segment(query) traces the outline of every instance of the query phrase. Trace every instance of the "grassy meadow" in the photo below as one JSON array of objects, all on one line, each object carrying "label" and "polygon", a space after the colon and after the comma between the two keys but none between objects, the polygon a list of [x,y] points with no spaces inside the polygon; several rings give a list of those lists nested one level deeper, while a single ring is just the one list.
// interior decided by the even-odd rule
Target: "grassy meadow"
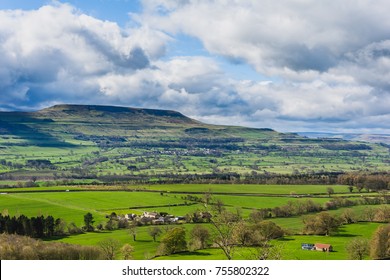
[{"label": "grassy meadow", "polygon": [[[225,208],[232,212],[240,212],[244,219],[248,218],[253,209],[281,207],[289,203],[309,199],[322,205],[334,197],[345,196],[350,198],[350,194],[346,186],[332,186],[337,194],[328,197],[325,185],[289,185],[285,186],[275,185],[215,185],[211,184],[203,185],[149,185],[120,187],[116,186],[107,187],[107,191],[102,191],[102,186],[73,186],[40,187],[30,188],[15,188],[6,193],[6,189],[1,189],[0,202],[2,212],[17,216],[23,214],[31,217],[39,215],[51,215],[57,218],[62,218],[68,223],[74,223],[81,227],[83,223],[83,217],[88,212],[92,213],[96,224],[108,222],[106,216],[112,213],[123,214],[131,213],[140,214],[144,211],[166,212],[173,215],[182,216],[206,209],[203,202],[198,202],[186,199],[188,195],[199,198],[203,196],[202,192],[212,192],[213,201],[221,200]],[[271,244],[281,250],[282,259],[347,259],[347,254],[345,246],[353,237],[362,237],[370,239],[373,233],[380,224],[376,223],[361,222],[343,226],[337,234],[330,236],[302,235],[303,220],[306,215],[284,218],[270,218],[288,233],[284,238],[273,240]],[[63,242],[73,244],[98,246],[99,242],[109,238],[117,239],[121,245],[130,244],[134,247],[133,259],[147,259],[154,258],[160,241],[160,236],[155,243],[148,233],[150,226],[138,226],[135,242],[128,229],[120,229],[111,231],[105,230],[46,239],[46,242]],[[217,248],[207,249],[158,257],[155,259],[226,259],[221,250]],[[331,243],[335,247],[335,252],[328,253],[305,251],[300,248],[300,243],[318,243]],[[236,247],[234,255],[234,259],[249,259],[256,254],[256,248],[244,247]],[[363,205],[348,207],[353,210],[356,215],[360,215],[369,206]],[[188,242],[190,232],[195,223],[185,223],[180,225],[186,229]],[[178,225],[159,225],[160,229],[164,232]],[[347,208],[340,208],[336,210],[329,210],[329,213],[339,215]],[[214,230],[211,224],[203,223],[208,228],[212,234]],[[361,193],[360,196],[371,196],[371,193]],[[116,258],[121,259],[119,250]],[[214,205],[207,205],[209,210]],[[380,205],[370,207],[382,207]]]},{"label": "grassy meadow", "polygon": [[[282,260],[343,260],[347,258],[346,244],[353,238],[360,237],[369,239],[377,228],[383,224],[377,223],[358,223],[349,225],[343,226],[338,234],[331,236],[303,235],[290,235],[280,239],[272,241],[272,245],[280,247]],[[54,242],[62,242],[73,244],[91,245],[96,246],[103,240],[109,238],[113,238],[119,241],[121,245],[128,244],[132,245],[135,249],[133,255],[134,258],[139,260],[152,258],[155,254],[160,243],[160,237],[155,243],[148,233],[148,226],[138,228],[137,233],[136,241],[134,241],[128,230],[107,231],[95,233],[86,233],[58,239]],[[221,250],[217,248],[210,248],[191,252],[180,253],[167,256],[161,256],[154,259],[161,260],[192,260],[196,259],[209,260],[224,260],[226,258]],[[332,244],[335,251],[329,253],[301,250],[301,243],[325,243]],[[251,259],[256,252],[256,248],[249,248],[237,247],[234,252],[234,259]],[[188,233],[194,225],[192,224],[183,225]],[[163,233],[167,226],[161,226]],[[118,250],[118,259],[122,258]],[[205,225],[208,227],[212,230],[211,225]],[[53,242],[52,240],[47,242]]]}]

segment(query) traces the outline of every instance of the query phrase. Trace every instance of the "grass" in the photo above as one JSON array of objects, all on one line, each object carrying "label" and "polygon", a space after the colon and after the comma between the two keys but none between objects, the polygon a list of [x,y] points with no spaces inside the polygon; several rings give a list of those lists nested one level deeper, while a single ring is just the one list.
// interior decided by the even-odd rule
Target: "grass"
[{"label": "grass", "polygon": [[[382,224],[378,223],[358,223],[356,224],[347,225],[342,227],[340,232],[334,236],[302,235],[292,235],[273,241],[271,245],[279,247],[281,251],[281,256],[283,260],[344,260],[349,258],[346,250],[346,246],[352,238],[358,237],[370,239],[375,230]],[[220,249],[208,249],[204,250],[200,250],[193,253],[184,253],[168,256],[160,257],[156,259],[173,260],[192,260],[201,259],[205,260],[226,259],[223,253]],[[333,252],[306,251],[301,249],[301,243],[322,243],[331,244],[335,251]],[[236,248],[234,254],[234,259],[248,259],[252,258],[256,252],[256,248]]]},{"label": "grass", "polygon": [[[348,258],[346,248],[346,246],[352,238],[359,237],[370,239],[375,230],[382,224],[378,223],[357,223],[343,226],[340,232],[334,236],[302,235],[292,235],[273,241],[272,245],[281,249],[282,260],[343,260]],[[155,243],[148,234],[148,226],[138,228],[136,241],[134,241],[127,230],[122,230],[98,232],[75,235],[55,240],[57,242],[64,242],[73,244],[90,245],[96,246],[103,240],[109,238],[113,238],[119,241],[122,246],[127,243],[135,247],[134,255],[134,259],[146,259],[155,255],[159,242],[160,237]],[[168,256],[164,256],[156,258],[162,260],[222,260],[226,259],[221,249],[209,248],[210,249],[200,250],[193,252],[185,252]],[[306,251],[301,249],[301,243],[324,243],[331,244],[335,251],[327,253],[315,251]],[[248,259],[256,253],[256,248],[236,248],[234,254],[234,259]],[[192,224],[183,225],[186,229],[188,239],[188,233],[194,225]],[[164,230],[165,226],[161,226]]]},{"label": "grass", "polygon": [[[6,210],[11,216],[22,214],[29,216],[48,215],[63,219],[68,222],[74,222],[79,226],[83,226],[83,217],[88,211],[94,215],[95,225],[107,222],[105,216],[113,212],[119,214],[134,213],[139,214],[145,211],[167,212],[177,216],[183,216],[205,208],[203,203],[196,203],[182,199],[187,195],[173,192],[183,192],[187,189],[194,196],[200,197],[204,188],[212,189],[215,193],[212,198],[222,200],[228,210],[234,212],[239,207],[244,218],[248,217],[253,208],[270,208],[285,205],[290,201],[298,201],[310,199],[321,204],[331,199],[323,195],[316,195],[318,190],[326,190],[326,186],[287,185],[283,193],[283,186],[273,185],[153,185],[148,187],[144,186],[85,186],[75,187],[67,186],[24,188],[13,188],[6,194],[0,194],[0,211]],[[345,248],[346,244],[354,237],[371,238],[372,234],[380,224],[374,223],[360,223],[343,226],[338,234],[333,236],[311,236],[299,235],[303,227],[302,216],[286,218],[272,218],[271,220],[287,230],[290,235],[282,239],[273,241],[273,245],[282,247],[284,259],[347,259]],[[107,238],[117,239],[122,245],[129,243],[135,247],[134,259],[147,259],[155,255],[159,242],[153,242],[148,233],[149,226],[137,227],[137,240],[133,241],[128,230],[93,232],[46,240],[76,244],[97,246],[99,242]],[[222,251],[218,249],[208,249],[194,252],[188,252],[169,256],[161,257],[157,259],[204,259],[225,259]],[[331,243],[337,252],[327,253],[300,250],[300,243]],[[267,196],[266,191],[270,194],[275,191],[278,195],[289,194],[291,189],[305,193],[313,192],[311,198],[299,198],[288,195],[284,197]],[[257,251],[253,248],[237,248],[235,258],[240,259],[247,259]],[[350,208],[358,215],[362,213],[367,206],[359,205]],[[340,215],[346,208],[328,211],[333,214]],[[334,186],[336,190],[348,192],[346,186]],[[194,224],[183,224],[187,231],[187,236]],[[160,226],[164,231],[168,226]],[[30,192],[10,192],[15,191],[32,191]],[[262,196],[255,196],[261,192]],[[107,188],[106,192],[100,189]],[[230,194],[222,194],[230,191]],[[208,227],[212,225],[203,224]],[[247,195],[242,193],[252,193]],[[382,207],[377,205],[372,207]]]},{"label": "grass", "polygon": [[[134,213],[139,214],[145,211],[167,212],[171,214],[182,216],[193,213],[198,210],[204,211],[204,205],[200,203],[195,204],[191,201],[186,201],[182,199],[186,194],[165,193],[161,196],[160,192],[124,191],[102,191],[98,190],[90,191],[92,187],[75,187],[59,186],[57,187],[49,187],[2,189],[8,193],[0,196],[0,211],[7,209],[11,215],[22,214],[29,216],[34,216],[42,214],[46,215],[50,214],[56,217],[60,217],[69,222],[73,221],[81,225],[85,213],[90,212],[95,216],[97,222],[101,222],[105,221],[105,215],[115,212],[118,214]],[[244,217],[248,217],[252,208],[271,208],[284,205],[291,201],[297,201],[304,198],[280,197],[265,197],[230,195],[214,195],[214,199],[220,199],[227,207],[233,211],[237,208],[242,209]],[[321,204],[329,200],[329,198],[309,198]],[[25,193],[15,191],[26,191],[30,191]],[[193,189],[197,186],[189,186]]]},{"label": "grass", "polygon": [[[312,214],[308,214],[306,215],[298,216],[283,218],[275,218],[271,220],[283,228],[289,230],[290,232],[297,233],[301,233],[303,229],[303,225],[304,226],[302,221],[305,216],[314,215]],[[346,208],[341,208],[334,210],[328,210],[329,213],[335,215],[339,216],[341,214],[347,209],[351,209],[356,216],[359,217],[367,207],[374,208],[384,207],[382,206],[384,205],[359,205],[355,206]]]},{"label": "grass", "polygon": [[[371,239],[373,233],[382,224],[378,223],[368,223],[367,222],[347,225],[342,227],[339,233],[333,236],[317,236],[297,235],[289,236],[286,238],[274,241],[274,245],[282,246],[284,259],[311,260],[311,259],[322,260],[340,260],[348,258],[346,246],[352,238],[360,237],[362,238]],[[306,251],[301,249],[301,243],[322,243],[331,244],[336,252],[327,253],[315,251]]]},{"label": "grass", "polygon": [[1,211],[7,209],[10,215],[23,214],[27,216],[46,215],[51,215],[57,218],[62,218],[68,222],[74,222],[79,225],[82,225],[83,217],[88,211],[94,215],[96,222],[101,222],[105,221],[105,215],[120,210],[126,213],[131,212],[130,208],[135,207],[166,205],[184,203],[181,199],[172,195],[168,196],[166,195],[162,196],[158,193],[119,192],[107,192],[97,191],[95,192],[64,192],[42,193],[38,192],[30,193],[20,193],[0,195],[0,199]]},{"label": "grass", "polygon": [[[239,193],[262,194],[281,194],[290,195],[291,193],[296,194],[327,194],[326,190],[329,185],[265,185],[243,184],[175,184],[171,185],[167,184],[168,185],[158,185],[142,186],[141,188],[145,189],[172,192],[194,192],[203,193],[207,192],[216,193]],[[347,186],[341,185],[333,185],[332,187],[336,193],[349,193]]]},{"label": "grass", "polygon": [[[120,245],[128,244],[132,245],[135,249],[133,256],[137,260],[147,259],[154,256],[159,245],[160,238],[157,238],[155,243],[152,238],[148,233],[149,226],[137,227],[136,241],[134,241],[128,230],[103,231],[101,232],[92,232],[60,238],[48,240],[46,241],[50,241],[63,242],[73,244],[87,245],[98,246],[101,241],[108,238],[112,238],[119,241]],[[188,238],[188,233],[194,225],[192,224],[187,224],[182,226],[184,226],[187,232],[187,236]],[[170,228],[175,226],[160,226],[163,232],[166,232],[166,229]],[[119,255],[119,249],[118,252]]]},{"label": "grass", "polygon": [[[294,201],[307,200],[304,198],[278,197],[266,197],[246,196],[242,196],[220,195],[214,195],[214,199],[219,199],[226,205],[237,207],[250,208],[256,209],[265,208],[272,208],[284,205],[291,201],[294,202]],[[309,198],[317,203],[322,204],[329,200],[329,198]]]},{"label": "grass", "polygon": [[[12,195],[8,194],[6,195],[0,195],[0,210],[3,212],[8,212],[10,216],[20,215],[22,214],[30,217],[43,215],[46,216],[51,215],[55,218],[61,218],[68,222],[74,222],[79,225],[82,225],[83,221],[83,217],[88,211],[87,209],[83,209],[79,207],[69,207],[63,204],[55,203],[48,201],[33,199],[26,197],[22,197],[18,195]],[[103,221],[104,218],[102,214],[93,211],[95,217],[97,221]]]}]

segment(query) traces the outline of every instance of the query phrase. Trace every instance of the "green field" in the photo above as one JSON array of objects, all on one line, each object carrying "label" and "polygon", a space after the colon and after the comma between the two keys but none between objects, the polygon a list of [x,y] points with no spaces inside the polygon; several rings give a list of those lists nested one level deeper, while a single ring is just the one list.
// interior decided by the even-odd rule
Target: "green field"
[{"label": "green field", "polygon": [[96,217],[95,221],[100,222],[105,220],[105,215],[115,212],[123,212],[128,213],[132,211],[128,210],[133,207],[152,206],[156,208],[160,205],[162,206],[174,204],[183,203],[181,199],[174,196],[162,196],[158,193],[121,192],[104,192],[100,191],[92,192],[54,192],[12,193],[0,195],[0,203],[2,210],[7,209],[10,215],[23,214],[28,216],[45,215],[51,215],[55,217],[59,217],[64,219],[68,222],[75,222],[81,226],[84,216],[87,212],[91,212]]},{"label": "green field", "polygon": [[[219,200],[228,211],[235,212],[239,211],[244,219],[248,218],[253,209],[280,207],[292,202],[304,201],[309,199],[323,206],[330,198],[326,194],[326,185],[233,185],[229,184],[221,185],[206,184],[182,185],[100,186],[67,186],[1,189],[0,202],[0,210],[4,213],[17,216],[23,214],[30,217],[41,215],[51,215],[55,217],[64,219],[68,224],[72,222],[81,227],[83,223],[83,217],[88,212],[93,214],[95,224],[105,224],[108,220],[106,216],[113,212],[120,214],[134,213],[138,215],[146,211],[166,212],[176,216],[190,215],[195,212],[213,209],[213,203],[206,206],[202,203],[187,199],[187,195],[200,198],[204,196],[203,191],[212,192],[212,199],[214,203]],[[381,224],[362,222],[343,226],[336,235],[330,236],[301,235],[303,227],[302,219],[307,215],[284,218],[272,218],[271,220],[286,230],[288,235],[281,239],[272,241],[273,245],[282,249],[282,259],[347,259],[345,246],[353,237],[362,237],[370,239],[374,231]],[[109,237],[118,240],[122,245],[128,243],[134,246],[135,250],[133,255],[135,259],[148,259],[155,256],[159,242],[153,242],[148,233],[149,226],[139,226],[137,230],[137,240],[133,241],[127,229],[109,231],[105,230],[49,239],[48,242],[63,242],[75,244],[97,246],[99,242]],[[161,259],[224,259],[225,257],[220,249],[216,248],[207,249],[156,258]],[[300,248],[301,243],[331,243],[336,252],[328,253],[305,251]],[[248,259],[255,254],[256,248],[243,248],[237,247],[234,255],[234,259]],[[336,185],[331,187],[340,195],[350,196],[347,186]],[[368,206],[364,205],[349,207],[358,216],[368,207],[377,208],[383,205]],[[329,210],[331,214],[340,215],[347,208],[340,208],[336,210]],[[180,225],[185,227],[188,235],[191,229],[196,224],[190,223]],[[178,225],[160,225],[164,233],[167,228]],[[212,233],[214,228],[209,224],[204,224]],[[372,196],[372,193],[363,193],[359,195]],[[116,258],[122,258],[119,253]]]},{"label": "green field", "polygon": [[[346,245],[353,237],[361,237],[369,239],[373,233],[381,224],[375,223],[360,223],[343,226],[339,234],[332,236],[326,236],[292,235],[272,242],[272,245],[281,247],[282,260],[340,260],[347,259]],[[137,233],[137,240],[134,241],[127,230],[108,231],[96,233],[87,233],[59,239],[55,242],[62,242],[74,244],[91,245],[96,245],[101,241],[107,238],[113,238],[119,241],[123,245],[127,243],[133,245],[135,250],[133,255],[135,259],[142,259],[149,258],[155,255],[159,242],[153,242],[152,238],[147,234],[148,227],[139,227]],[[216,248],[210,248],[193,252],[189,252],[160,257],[155,259],[176,260],[194,260],[198,259],[207,260],[222,260],[226,258],[221,250]],[[301,243],[324,243],[331,244],[334,248],[335,252],[326,253],[315,251],[307,251],[301,249]],[[234,254],[234,259],[250,259],[255,252],[255,248],[236,248]],[[188,233],[194,225],[184,225]],[[117,257],[120,258],[120,253]]]},{"label": "green field", "polygon": [[[294,194],[327,194],[326,190],[329,185],[269,185],[239,184],[191,184],[178,184],[172,185],[166,184],[168,185],[153,185],[140,187],[144,189],[172,192],[198,192],[203,193],[207,192],[218,193],[237,193],[260,194],[283,194],[287,195]],[[347,186],[337,185],[330,186],[334,189],[335,193],[349,193]]]},{"label": "green field", "polygon": [[[77,191],[68,187],[53,187],[53,192],[47,192],[48,188],[36,188],[29,190],[31,192],[11,192],[0,195],[0,203],[1,211],[7,209],[10,215],[23,214],[28,216],[45,215],[51,215],[65,219],[68,222],[74,222],[78,224],[82,224],[84,214],[90,212],[94,214],[97,222],[101,222],[105,221],[105,216],[113,212],[120,214],[134,213],[138,214],[144,211],[150,211],[167,212],[175,215],[182,216],[193,213],[198,210],[202,211],[205,210],[204,204],[185,200],[186,194],[134,191]],[[322,205],[331,198],[324,197],[319,198],[315,197],[305,198],[288,197],[274,197],[242,195],[236,195],[239,193],[233,193],[230,195],[215,194],[213,199],[222,201],[225,207],[234,211],[238,208],[242,210],[243,216],[247,218],[252,209],[271,208],[285,205],[289,202],[299,201],[310,199]],[[309,186],[290,186],[287,188],[298,189],[301,187],[309,192]],[[272,187],[264,185],[264,189],[270,190]],[[225,187],[225,191],[234,188],[229,184],[229,188]],[[193,191],[198,186],[189,186]],[[155,187],[156,189],[161,188],[166,186]],[[262,186],[258,186],[257,189],[262,189]],[[197,197],[201,198],[200,193]],[[19,189],[12,189],[15,191]],[[280,188],[277,189],[281,192]]]}]

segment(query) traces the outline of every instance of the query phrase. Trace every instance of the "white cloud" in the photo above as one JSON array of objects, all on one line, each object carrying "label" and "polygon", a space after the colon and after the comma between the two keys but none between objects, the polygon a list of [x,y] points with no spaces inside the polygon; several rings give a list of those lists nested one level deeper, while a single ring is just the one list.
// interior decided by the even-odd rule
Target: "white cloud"
[{"label": "white cloud", "polygon": [[144,15],[138,18],[139,21],[159,29],[174,33],[182,32],[199,38],[207,49],[214,53],[241,60],[254,65],[261,72],[267,74],[279,73],[284,67],[297,71],[310,69],[324,71],[336,63],[338,58],[347,52],[359,49],[370,43],[390,36],[390,21],[386,10],[390,9],[390,3],[385,0],[377,1],[374,6],[370,0],[358,1],[339,1],[333,0],[307,1],[297,0],[273,1],[269,0],[255,1],[218,0],[208,1],[195,0],[181,1],[169,1],[143,0],[144,5],[148,7]]},{"label": "white cloud", "polygon": [[[301,123],[302,128],[320,124],[334,128],[333,123],[337,123],[346,129],[350,126],[356,128],[355,124],[363,126],[380,126],[388,130],[388,125],[379,116],[387,116],[390,112],[389,106],[390,78],[390,19],[386,12],[390,7],[390,2],[382,0],[374,4],[367,0],[357,1],[307,1],[297,0],[275,1],[265,0],[257,1],[215,0],[211,1],[193,0],[184,1],[154,0],[144,0],[145,10],[144,14],[137,17],[138,22],[172,34],[186,34],[198,38],[210,53],[222,56],[230,60],[252,64],[261,75],[276,77],[279,82],[264,84],[235,81],[229,83],[230,91],[234,93],[236,103],[239,99],[246,107],[245,112],[240,114],[241,121],[257,126],[270,122],[291,131],[289,124]],[[224,116],[234,115],[238,105],[234,109],[225,111]],[[221,121],[221,112],[215,115],[209,115],[211,119]],[[376,123],[366,122],[376,116]]]},{"label": "white cloud", "polygon": [[[140,25],[129,29],[122,29],[116,23],[100,20],[84,14],[73,7],[65,4],[47,6],[31,11],[0,11],[0,105],[1,109],[39,108],[57,103],[80,103],[107,104],[179,110],[185,114],[210,123],[269,127],[285,131],[310,130],[367,130],[371,128],[390,132],[389,116],[390,100],[390,21],[385,11],[390,4],[383,0],[373,5],[367,1],[290,1],[244,1],[224,0],[202,1],[144,0],[144,14],[132,15]],[[229,60],[252,64],[262,76],[270,76],[270,80],[261,82],[229,78],[216,58],[197,56],[165,57],[167,42],[174,42],[173,36],[181,33],[197,37],[211,54],[225,57]]]},{"label": "white cloud", "polygon": [[57,4],[53,6],[44,6],[37,10],[27,11],[0,11],[0,50],[2,54],[0,61],[2,68],[0,72],[0,87],[3,93],[0,97],[0,102],[8,102],[10,94],[18,97],[21,105],[39,106],[40,102],[45,102],[47,98],[55,99],[64,102],[74,100],[94,100],[91,95],[99,93],[99,80],[105,77],[114,77],[118,75],[133,75],[136,71],[150,68],[150,60],[163,55],[166,41],[170,39],[161,32],[146,28],[123,30],[116,23],[99,20],[81,13],[73,7],[65,4]]}]

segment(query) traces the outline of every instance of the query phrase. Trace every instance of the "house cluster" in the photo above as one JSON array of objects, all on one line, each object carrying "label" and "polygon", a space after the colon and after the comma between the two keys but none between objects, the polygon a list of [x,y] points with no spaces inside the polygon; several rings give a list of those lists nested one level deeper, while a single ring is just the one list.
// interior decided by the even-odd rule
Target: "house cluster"
[{"label": "house cluster", "polygon": [[148,212],[144,211],[142,215],[133,214],[133,213],[125,215],[125,219],[133,221],[139,221],[143,223],[149,223],[157,225],[166,224],[178,223],[180,221],[185,219],[185,217],[181,216],[176,216],[163,212]]},{"label": "house cluster", "polygon": [[314,244],[306,243],[302,243],[301,246],[302,249],[305,250],[312,250],[326,252],[332,252],[333,250],[333,249],[332,245],[328,244],[324,244],[318,243]]}]

